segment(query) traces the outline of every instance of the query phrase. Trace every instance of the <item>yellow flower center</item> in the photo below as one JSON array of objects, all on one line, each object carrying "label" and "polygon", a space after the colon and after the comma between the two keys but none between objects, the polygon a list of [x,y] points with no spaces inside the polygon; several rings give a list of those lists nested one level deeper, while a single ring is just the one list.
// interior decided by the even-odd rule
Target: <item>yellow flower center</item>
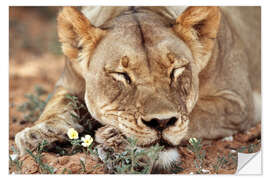
[{"label": "yellow flower center", "polygon": [[73,139],[74,138],[76,137],[76,133],[74,132],[73,131],[71,135]]}]

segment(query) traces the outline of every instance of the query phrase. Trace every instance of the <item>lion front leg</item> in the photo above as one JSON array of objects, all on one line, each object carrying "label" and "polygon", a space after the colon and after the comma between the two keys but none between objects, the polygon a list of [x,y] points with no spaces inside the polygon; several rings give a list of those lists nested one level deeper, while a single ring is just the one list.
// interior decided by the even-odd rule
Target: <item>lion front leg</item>
[{"label": "lion front leg", "polygon": [[241,96],[232,91],[221,91],[213,96],[209,96],[199,99],[191,114],[189,128],[187,137],[185,138],[186,140],[192,137],[202,138],[209,139],[215,139],[233,135],[237,132],[247,130],[254,122],[255,116],[254,109],[254,105],[252,99],[252,94],[249,99],[244,100]]},{"label": "lion front leg", "polygon": [[73,128],[79,132],[83,131],[83,128],[76,119],[71,116],[71,112],[75,113],[73,108],[69,103],[69,99],[67,99],[68,91],[62,87],[58,87],[55,91],[55,93],[46,106],[38,121],[37,121],[33,127],[27,128],[16,134],[15,138],[15,142],[21,155],[26,154],[26,149],[33,150],[38,146],[38,144],[45,140],[50,144],[56,141],[63,141],[67,139],[66,134],[69,128]]}]

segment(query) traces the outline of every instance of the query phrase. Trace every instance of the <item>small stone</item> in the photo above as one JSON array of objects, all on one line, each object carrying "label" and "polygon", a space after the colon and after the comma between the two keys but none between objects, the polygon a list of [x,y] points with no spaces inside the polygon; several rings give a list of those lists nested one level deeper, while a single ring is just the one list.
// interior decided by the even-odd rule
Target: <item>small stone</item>
[{"label": "small stone", "polygon": [[233,136],[227,136],[229,137],[225,137],[221,140],[224,141],[229,141],[230,142],[234,140]]},{"label": "small stone", "polygon": [[202,172],[205,173],[209,173],[211,171],[204,169],[202,169]]}]

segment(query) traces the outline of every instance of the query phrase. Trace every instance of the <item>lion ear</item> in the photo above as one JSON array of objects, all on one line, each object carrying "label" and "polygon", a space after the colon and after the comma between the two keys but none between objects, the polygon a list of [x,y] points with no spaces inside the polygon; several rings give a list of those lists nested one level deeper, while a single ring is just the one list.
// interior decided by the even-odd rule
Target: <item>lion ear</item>
[{"label": "lion ear", "polygon": [[79,55],[80,51],[84,51],[86,53],[90,55],[93,51],[96,46],[98,42],[104,34],[105,32],[102,30],[91,25],[90,21],[78,10],[74,7],[64,7],[60,12],[57,19],[58,23],[58,32],[59,40],[62,44],[62,49],[64,54],[70,59],[77,59]]},{"label": "lion ear", "polygon": [[207,63],[210,58],[211,54],[219,28],[221,15],[219,7],[188,7],[176,20],[176,24],[174,27],[175,32],[177,33],[179,37],[185,41],[190,48],[192,52],[196,62],[199,66],[201,70],[205,67]]}]

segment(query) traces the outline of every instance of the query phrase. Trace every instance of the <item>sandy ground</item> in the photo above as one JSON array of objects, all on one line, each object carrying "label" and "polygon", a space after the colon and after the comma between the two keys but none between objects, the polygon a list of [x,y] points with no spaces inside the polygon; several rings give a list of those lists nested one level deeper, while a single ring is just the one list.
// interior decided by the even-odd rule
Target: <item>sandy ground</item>
[{"label": "sandy ground", "polygon": [[[50,37],[56,38],[55,20],[49,21],[38,14],[37,11],[32,11],[22,8],[15,11],[11,8],[10,13],[10,23],[16,24],[10,27],[10,76],[9,78],[10,82],[9,86],[10,92],[9,100],[10,104],[9,119],[9,145],[10,154],[12,154],[11,147],[14,146],[14,135],[26,127],[31,127],[32,123],[24,121],[22,113],[17,111],[19,105],[26,101],[24,94],[33,92],[36,85],[43,87],[47,92],[43,98],[47,97],[48,93],[52,92],[55,83],[61,74],[64,66],[64,58],[55,49],[59,49],[59,43],[54,39],[55,50],[50,50],[51,43],[41,44],[36,44],[41,40],[32,38],[42,36],[46,30],[54,32],[53,35],[47,34],[43,41],[49,42]],[[227,157],[230,152],[237,160],[237,155],[236,150],[243,147],[248,147],[243,151],[248,153],[248,148],[257,143],[252,150],[253,153],[260,149],[260,133],[261,127],[259,123],[257,126],[245,132],[237,134],[231,137],[212,141],[206,140],[202,141],[203,148],[206,152],[205,160],[203,164],[203,172],[207,174],[210,173],[216,173],[214,167],[217,163],[219,157]],[[106,173],[102,166],[93,170],[93,166],[97,164],[102,165],[100,161],[84,154],[80,153],[70,156],[60,156],[52,152],[45,152],[43,158],[45,163],[54,167],[57,173]],[[191,174],[196,173],[197,169],[194,163],[195,155],[185,145],[178,148],[181,158],[181,167],[183,170],[178,174]],[[23,163],[20,173],[34,174],[41,173],[40,169],[29,154],[18,159]],[[238,163],[229,158],[227,162],[219,169],[218,173],[225,174],[235,174]],[[23,24],[19,22],[27,20],[28,24],[22,29],[34,29],[33,34],[29,35],[28,32],[19,31],[18,28]],[[10,166],[9,173],[19,173],[14,166]],[[84,160],[86,167],[86,171],[82,171],[80,160]],[[30,42],[25,42],[24,38],[29,37]],[[26,43],[31,44],[31,47],[24,47]],[[56,8],[51,11],[56,13]],[[30,13],[22,13],[26,11]],[[41,47],[42,51],[39,50]]]}]

